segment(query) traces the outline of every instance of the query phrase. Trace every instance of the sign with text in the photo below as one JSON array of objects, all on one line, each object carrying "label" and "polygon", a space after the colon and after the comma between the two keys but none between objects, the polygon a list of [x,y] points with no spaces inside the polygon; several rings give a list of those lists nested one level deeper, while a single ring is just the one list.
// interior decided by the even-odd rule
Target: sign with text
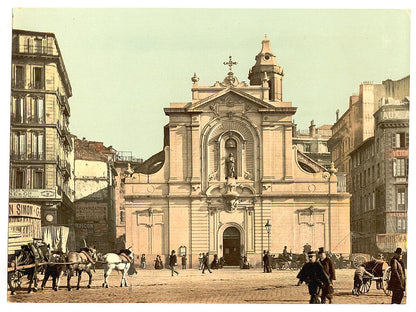
[{"label": "sign with text", "polygon": [[22,203],[9,203],[9,217],[27,217],[39,219],[41,218],[41,206],[32,204]]},{"label": "sign with text", "polygon": [[400,119],[409,119],[409,111],[407,110],[392,110],[390,111],[383,111],[382,114],[382,120],[386,120],[393,119],[393,120]]},{"label": "sign with text", "polygon": [[407,150],[393,150],[393,157],[408,157],[409,155],[409,151]]},{"label": "sign with text", "polygon": [[29,198],[46,198],[44,199],[56,198],[56,190],[54,189],[10,189],[9,192],[9,197],[12,198],[24,199]]},{"label": "sign with text", "polygon": [[107,203],[85,202],[80,202],[75,204],[75,220],[78,221],[106,221],[107,219]]}]

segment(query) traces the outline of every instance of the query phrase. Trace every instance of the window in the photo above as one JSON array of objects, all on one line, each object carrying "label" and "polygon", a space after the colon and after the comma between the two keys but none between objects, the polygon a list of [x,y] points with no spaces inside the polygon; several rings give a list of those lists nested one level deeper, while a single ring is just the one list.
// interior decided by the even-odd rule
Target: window
[{"label": "window", "polygon": [[22,66],[16,66],[15,69],[15,84],[16,88],[24,88],[25,83],[24,82],[24,67]]},{"label": "window", "polygon": [[42,39],[34,39],[34,53],[42,53]]},{"label": "window", "polygon": [[44,159],[44,135],[43,133],[35,132],[34,134],[33,132],[32,143],[32,151],[31,158],[36,160],[40,160]]},{"label": "window", "polygon": [[17,170],[15,176],[15,188],[17,189],[21,189],[25,188],[24,173],[22,170]]},{"label": "window", "polygon": [[393,133],[392,136],[392,147],[395,148],[404,148],[408,147],[409,143],[409,134],[404,132],[400,133]]},{"label": "window", "polygon": [[125,222],[125,211],[120,211],[120,222]]},{"label": "window", "polygon": [[43,187],[43,172],[41,171],[35,171],[34,174],[33,188],[36,189],[42,189]]},{"label": "window", "polygon": [[396,205],[397,210],[406,210],[406,190],[403,186],[403,188],[398,188],[397,191],[396,195],[396,199],[397,207]]},{"label": "window", "polygon": [[397,233],[406,233],[406,218],[399,218],[401,217],[397,218]]},{"label": "window", "polygon": [[34,88],[37,89],[41,89],[43,88],[42,73],[42,68],[38,67],[34,67],[33,72],[33,78]]},{"label": "window", "polygon": [[311,152],[311,145],[309,144],[305,144],[304,147],[304,152],[309,152],[307,153]]},{"label": "window", "polygon": [[13,122],[18,123],[22,123],[24,120],[24,98],[22,97],[15,97],[14,100],[14,115]]},{"label": "window", "polygon": [[377,178],[381,177],[380,176],[380,165],[378,162],[377,167]]},{"label": "window", "polygon": [[398,159],[393,159],[393,176],[399,176],[397,177],[403,176],[407,176],[408,168],[408,159],[406,158],[396,158]]},{"label": "window", "polygon": [[26,134],[21,132],[14,132],[12,137],[13,143],[13,151],[12,151],[14,159],[21,160],[26,159]]},{"label": "window", "polygon": [[41,98],[34,98],[33,101],[33,121],[39,123],[43,123],[45,122],[44,115],[44,100]]}]

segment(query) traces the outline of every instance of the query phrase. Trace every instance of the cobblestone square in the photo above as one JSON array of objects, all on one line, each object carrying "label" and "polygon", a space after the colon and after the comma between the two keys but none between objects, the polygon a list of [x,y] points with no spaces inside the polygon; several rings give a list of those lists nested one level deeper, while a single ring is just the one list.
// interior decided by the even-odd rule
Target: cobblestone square
[{"label": "cobblestone square", "polygon": [[[82,277],[80,291],[75,289],[77,277],[72,277],[71,281],[72,291],[68,292],[66,288],[66,276],[61,282],[59,292],[51,290],[51,280],[46,284],[47,288],[36,293],[27,294],[25,290],[18,290],[16,295],[12,296],[8,295],[9,302],[88,303],[192,303],[215,304],[307,304],[309,299],[308,291],[305,285],[297,286],[296,271],[274,271],[267,275],[259,268],[247,270],[231,269],[213,270],[212,275],[207,271],[204,275],[197,269],[179,270],[179,275],[171,277],[170,270],[138,270],[138,274],[128,279],[129,287],[125,288],[120,287],[121,274],[113,272],[109,279],[110,288],[102,288],[103,278],[103,270],[98,270],[93,274],[92,289],[87,289],[88,276],[84,273]],[[358,297],[351,294],[354,269],[336,270],[337,278],[334,284],[335,290],[334,304],[390,304],[392,298],[384,294],[383,290],[377,290],[373,282],[369,292]],[[404,296],[403,303],[407,302]]]}]

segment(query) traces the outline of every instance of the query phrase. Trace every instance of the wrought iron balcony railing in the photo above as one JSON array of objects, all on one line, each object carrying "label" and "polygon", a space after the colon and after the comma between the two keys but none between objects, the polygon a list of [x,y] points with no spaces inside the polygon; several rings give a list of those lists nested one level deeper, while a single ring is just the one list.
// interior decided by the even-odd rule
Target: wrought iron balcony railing
[{"label": "wrought iron balcony railing", "polygon": [[13,47],[13,52],[16,53],[23,53],[39,55],[58,55],[58,54],[52,47],[41,45],[28,45],[14,44]]}]

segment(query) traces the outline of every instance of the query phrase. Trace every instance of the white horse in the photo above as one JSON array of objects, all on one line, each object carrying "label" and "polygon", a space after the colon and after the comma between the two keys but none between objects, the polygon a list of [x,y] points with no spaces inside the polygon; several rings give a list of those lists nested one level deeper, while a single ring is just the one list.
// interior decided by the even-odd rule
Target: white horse
[{"label": "white horse", "polygon": [[112,253],[108,253],[103,256],[104,268],[104,282],[102,286],[107,288],[109,287],[108,282],[108,276],[111,274],[112,270],[120,271],[122,272],[121,287],[123,287],[123,279],[124,281],[124,286],[127,287],[126,273],[127,273],[131,265],[133,265],[134,256],[131,247],[127,249],[121,249],[118,254]]}]

